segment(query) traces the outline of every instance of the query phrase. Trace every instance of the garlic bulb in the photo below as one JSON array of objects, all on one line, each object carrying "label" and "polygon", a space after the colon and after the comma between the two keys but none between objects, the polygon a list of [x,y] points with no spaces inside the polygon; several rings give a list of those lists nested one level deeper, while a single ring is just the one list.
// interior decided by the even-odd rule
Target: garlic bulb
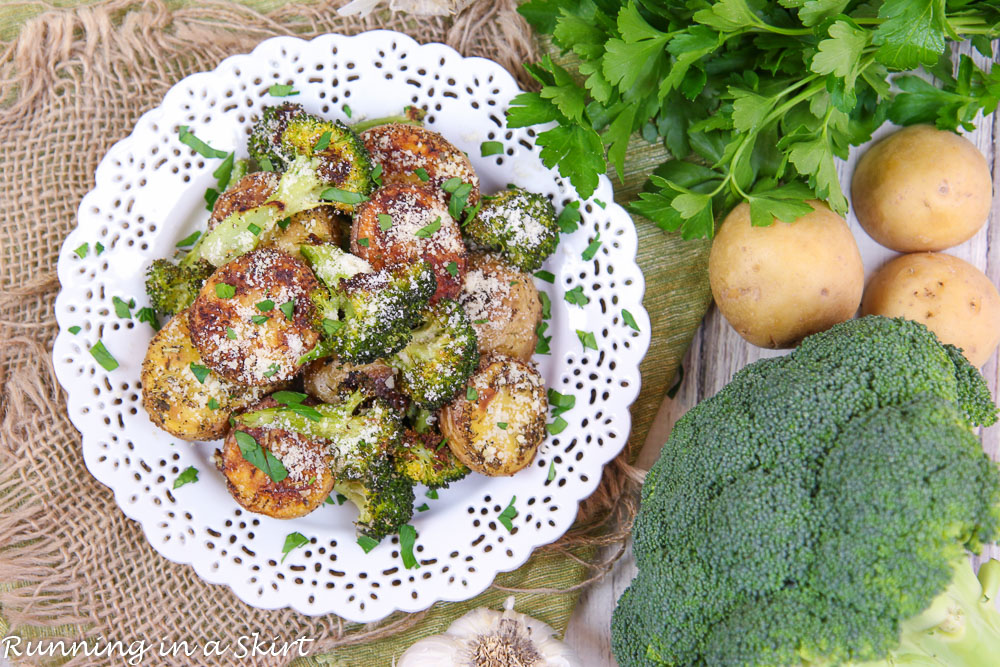
[{"label": "garlic bulb", "polygon": [[[416,16],[443,16],[457,13],[470,4],[473,0],[388,0],[389,10],[406,12]],[[338,9],[338,14],[343,16],[356,14],[364,17],[373,11],[384,0],[353,0],[346,5]]]},{"label": "garlic bulb", "polygon": [[444,634],[424,638],[408,648],[397,663],[397,667],[581,667],[581,663],[572,649],[554,637],[554,630],[546,624],[526,615],[513,611],[514,597],[507,597],[502,612],[483,607],[469,612],[452,623]]}]

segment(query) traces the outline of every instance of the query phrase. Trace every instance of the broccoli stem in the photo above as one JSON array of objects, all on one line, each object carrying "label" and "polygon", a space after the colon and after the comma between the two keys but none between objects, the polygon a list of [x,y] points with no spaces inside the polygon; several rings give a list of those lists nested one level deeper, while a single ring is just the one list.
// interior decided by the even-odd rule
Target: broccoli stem
[{"label": "broccoli stem", "polygon": [[995,606],[995,588],[1000,582],[1000,561],[993,560],[983,565],[977,579],[968,560],[964,557],[955,564],[955,576],[948,588],[937,597],[925,611],[901,624],[901,643],[886,660],[864,663],[862,667],[878,667],[901,664],[956,665],[994,665],[1000,653],[1000,615]]},{"label": "broccoli stem", "polygon": [[[310,438],[314,438],[334,440],[349,436],[352,429],[351,418],[355,409],[364,401],[364,394],[356,391],[343,401],[335,405],[323,404],[312,407],[313,417],[295,410],[295,406],[286,406],[264,409],[244,414],[237,418],[239,422],[249,427],[273,426],[293,431]],[[314,418],[318,412],[319,420]]]},{"label": "broccoli stem", "polygon": [[352,125],[351,127],[356,133],[360,133],[370,128],[382,125],[395,123],[398,124],[405,124],[423,126],[422,122],[414,120],[404,115],[389,116],[365,120]]}]

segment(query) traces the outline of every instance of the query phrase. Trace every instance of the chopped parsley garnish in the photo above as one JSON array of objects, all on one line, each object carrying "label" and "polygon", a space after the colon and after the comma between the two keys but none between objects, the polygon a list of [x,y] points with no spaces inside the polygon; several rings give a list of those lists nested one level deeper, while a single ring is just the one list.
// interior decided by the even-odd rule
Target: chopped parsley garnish
[{"label": "chopped parsley garnish", "polygon": [[434,221],[416,231],[415,236],[419,238],[425,239],[430,237],[440,229],[442,222],[441,218],[439,215]]},{"label": "chopped parsley garnish", "polygon": [[557,435],[563,431],[568,425],[567,421],[561,417],[556,417],[552,422],[547,424],[546,428],[550,434]]},{"label": "chopped parsley garnish", "polygon": [[574,201],[564,207],[557,218],[556,223],[562,233],[572,233],[576,231],[581,220],[581,215],[579,211],[579,201]]},{"label": "chopped parsley garnish", "polygon": [[476,401],[478,398],[478,393],[475,387],[469,386],[466,392],[466,399],[470,401]]},{"label": "chopped parsley garnish", "polygon": [[267,312],[272,310],[275,305],[273,300],[267,299],[260,302],[254,305],[259,311],[263,312]]},{"label": "chopped parsley garnish", "polygon": [[356,239],[359,246],[368,248],[370,244],[368,237]]},{"label": "chopped parsley garnish", "polygon": [[215,286],[215,292],[217,296],[222,299],[227,299],[235,297],[236,290],[235,286],[227,283],[217,283]]},{"label": "chopped parsley garnish", "polygon": [[192,362],[189,366],[192,373],[196,378],[200,384],[204,384],[205,380],[211,371],[208,367]]},{"label": "chopped parsley garnish", "polygon": [[219,190],[209,187],[211,188],[207,188],[204,194],[204,199],[206,203],[206,210],[213,211],[216,203],[220,195]]},{"label": "chopped parsley garnish", "polygon": [[463,183],[460,177],[452,177],[441,183],[441,189],[448,193],[454,193],[457,189]]},{"label": "chopped parsley garnish", "polygon": [[268,90],[269,95],[273,97],[284,97],[298,95],[301,93],[295,90],[293,85],[287,84],[281,84],[275,83],[270,86]]},{"label": "chopped parsley garnish", "polygon": [[504,148],[502,143],[498,141],[485,141],[480,144],[481,158],[503,153]]},{"label": "chopped parsley garnish", "polygon": [[606,209],[607,204],[603,201],[594,197],[593,202],[602,209]]},{"label": "chopped parsley garnish", "polygon": [[379,542],[372,538],[368,536],[362,535],[357,538],[357,543],[362,549],[366,554],[372,551],[376,547],[378,546]]},{"label": "chopped parsley garnish", "polygon": [[365,196],[358,193],[338,188],[332,187],[326,189],[321,193],[320,198],[326,201],[331,201],[351,205],[358,204],[368,200]]},{"label": "chopped parsley garnish", "polygon": [[228,152],[215,149],[194,135],[186,124],[178,127],[178,137],[181,142],[191,148],[200,155],[207,158],[224,158],[228,156]]},{"label": "chopped parsley garnish", "polygon": [[267,371],[262,373],[263,377],[269,378],[276,374],[280,369],[280,365],[276,362],[270,365]]},{"label": "chopped parsley garnish", "polygon": [[551,407],[553,416],[558,416],[575,407],[576,397],[572,395],[562,394],[554,389],[549,388],[547,394],[549,406]]},{"label": "chopped parsley garnish", "polygon": [[248,231],[255,236],[259,236],[262,230],[259,226],[253,223],[249,223],[247,227]]},{"label": "chopped parsley garnish", "polygon": [[583,292],[583,287],[578,285],[564,294],[564,299],[571,304],[582,307],[589,303],[590,299]]},{"label": "chopped parsley garnish", "polygon": [[309,395],[305,393],[284,390],[273,393],[271,397],[277,402],[284,405],[293,405],[302,403]]},{"label": "chopped parsley garnish", "polygon": [[116,296],[115,295],[112,299],[112,303],[117,317],[124,319],[131,319],[132,316],[131,309],[135,307],[135,299],[130,299],[129,303]]},{"label": "chopped parsley garnish", "polygon": [[534,275],[535,277],[548,283],[553,284],[555,279],[554,274],[548,271],[544,270],[538,270]]},{"label": "chopped parsley garnish", "polygon": [[233,340],[237,340],[237,334],[235,330],[231,327],[227,326],[226,329],[226,335],[228,339]]},{"label": "chopped parsley garnish", "polygon": [[287,217],[277,222],[278,227],[283,230],[286,230],[289,226],[291,222],[291,217]]},{"label": "chopped parsley garnish", "polygon": [[542,309],[542,319],[549,319],[551,316],[551,302],[550,298],[547,293],[543,291],[538,292],[539,299],[541,303]]},{"label": "chopped parsley garnish", "polygon": [[328,148],[333,134],[329,131],[325,131],[319,138],[313,148],[314,152],[322,152]]},{"label": "chopped parsley garnish", "polygon": [[112,371],[118,368],[119,364],[106,348],[102,341],[98,340],[89,350],[90,353],[99,364],[107,371]]},{"label": "chopped parsley garnish", "polygon": [[263,324],[268,321],[269,317],[264,315],[257,315],[250,317],[253,324],[259,325]]},{"label": "chopped parsley garnish", "polygon": [[336,504],[332,497],[328,496],[323,502],[323,504],[332,505]]},{"label": "chopped parsley garnish", "polygon": [[550,461],[550,465],[548,470],[547,481],[550,482],[554,480],[556,476],[556,471],[554,461]]},{"label": "chopped parsley garnish", "polygon": [[295,307],[295,302],[293,299],[279,305],[279,310],[283,313],[288,321],[292,321],[294,313]]},{"label": "chopped parsley garnish", "polygon": [[230,152],[219,166],[213,172],[213,177],[217,179],[217,186],[220,192],[224,192],[228,186],[231,178],[235,159],[235,152]]},{"label": "chopped parsley garnish", "polygon": [[437,489],[428,489],[425,493],[425,497],[435,500],[439,498]]},{"label": "chopped parsley garnish", "polygon": [[181,248],[193,245],[198,239],[201,235],[202,231],[195,231],[193,233],[176,243],[176,247]]},{"label": "chopped parsley garnish", "polygon": [[584,349],[588,349],[598,350],[595,336],[592,332],[588,332],[580,330],[576,330],[577,335]]},{"label": "chopped parsley garnish", "polygon": [[508,423],[506,422],[498,422],[496,426],[502,430],[506,430],[508,427]]},{"label": "chopped parsley garnish", "polygon": [[327,318],[322,321],[322,327],[327,336],[332,336],[344,326],[344,322]]},{"label": "chopped parsley garnish", "polygon": [[473,321],[473,324],[481,325],[482,324],[486,324],[489,320],[486,318],[482,318]]},{"label": "chopped parsley garnish", "polygon": [[514,505],[516,501],[516,496],[512,496],[511,500],[507,506],[498,517],[498,521],[510,532],[512,532],[513,528],[512,518],[513,519],[519,515]]},{"label": "chopped parsley garnish", "polygon": [[419,568],[420,566],[414,555],[414,547],[417,534],[413,526],[407,524],[400,527],[399,532],[399,536],[400,554],[405,568],[410,569]]},{"label": "chopped parsley garnish", "polygon": [[456,277],[458,273],[458,267],[456,261],[450,261],[446,266],[447,271],[452,277]]},{"label": "chopped parsley garnish", "polygon": [[377,215],[378,223],[381,231],[388,231],[392,226],[393,222],[391,216],[387,214],[381,213]]},{"label": "chopped parsley garnish", "polygon": [[622,309],[622,316],[624,321],[626,325],[636,331],[640,331],[639,327],[633,315],[626,309]]},{"label": "chopped parsley garnish", "polygon": [[342,105],[342,107],[344,113],[348,118],[352,118],[352,111],[351,107],[347,104]]},{"label": "chopped parsley garnish", "polygon": [[371,173],[371,177],[374,183],[378,186],[382,186],[382,181],[381,177],[383,172],[383,168],[381,164],[376,164]]},{"label": "chopped parsley garnish", "polygon": [[218,410],[220,407],[220,405],[215,397],[211,397],[207,403],[207,407],[212,410]]},{"label": "chopped parsley garnish", "polygon": [[275,169],[273,164],[268,157],[262,157],[258,162],[258,163],[262,171],[273,172],[276,170]]},{"label": "chopped parsley garnish", "polygon": [[155,331],[159,331],[161,327],[159,320],[153,308],[149,307],[141,307],[135,314],[136,319],[140,322],[148,323]]},{"label": "chopped parsley garnish", "polygon": [[238,446],[244,459],[263,472],[274,482],[280,482],[288,477],[287,469],[270,451],[264,450],[250,434],[237,430],[234,434]]},{"label": "chopped parsley garnish", "polygon": [[287,535],[282,550],[283,555],[281,561],[283,563],[288,554],[295,549],[302,547],[310,542],[310,540],[300,533],[294,532]]},{"label": "chopped parsley garnish", "polygon": [[593,259],[602,243],[600,239],[600,234],[599,232],[595,238],[582,253],[581,256],[585,261],[589,261]]},{"label": "chopped parsley garnish", "polygon": [[340,493],[336,493],[336,501],[338,505],[342,505],[347,501],[347,497]]},{"label": "chopped parsley garnish", "polygon": [[[462,182],[456,177],[447,180],[441,187],[447,191],[452,193],[448,204],[449,213],[454,219],[458,220],[462,215],[463,210],[466,208],[468,197],[472,190],[472,184]],[[456,180],[460,181],[457,186],[449,190],[446,185]]]},{"label": "chopped parsley garnish", "polygon": [[538,338],[535,351],[536,354],[551,354],[550,343],[552,336],[543,336],[548,327],[548,323],[543,321],[538,324],[536,331]]},{"label": "chopped parsley garnish", "polygon": [[172,487],[175,490],[187,484],[198,482],[198,469],[192,466],[190,466],[181,472],[175,480]]},{"label": "chopped parsley garnish", "polygon": [[429,175],[425,168],[421,167],[414,170],[414,174],[422,181],[427,182],[429,179]]},{"label": "chopped parsley garnish", "polygon": [[78,247],[73,251],[81,259],[85,258],[89,251],[89,243],[85,242]]},{"label": "chopped parsley garnish", "polygon": [[427,503],[423,503],[423,504],[416,508],[416,511],[421,512],[425,512],[429,510],[430,509],[428,504]]},{"label": "chopped parsley garnish", "polygon": [[75,325],[70,327],[69,326],[68,330],[71,334],[76,335],[82,330],[80,326]]},{"label": "chopped parsley garnish", "polygon": [[99,256],[105,249],[105,246],[100,242],[96,242],[95,245],[95,254]]},{"label": "chopped parsley garnish", "polygon": [[435,451],[440,451],[444,446],[448,444],[448,438],[444,437],[438,445],[436,446]]}]

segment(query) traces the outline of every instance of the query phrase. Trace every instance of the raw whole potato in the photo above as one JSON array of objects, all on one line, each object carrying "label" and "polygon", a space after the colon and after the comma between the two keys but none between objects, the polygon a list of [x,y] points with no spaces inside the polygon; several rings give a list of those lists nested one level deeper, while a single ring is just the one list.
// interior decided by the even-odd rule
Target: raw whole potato
[{"label": "raw whole potato", "polygon": [[973,144],[959,135],[924,125],[907,127],[875,144],[860,159],[852,180],[852,195],[854,210],[860,223],[873,239],[886,247],[902,252],[942,250],[959,244],[974,236],[987,219],[992,203],[992,178],[985,158]]},{"label": "raw whole potato", "polygon": [[720,311],[741,336],[755,345],[772,348],[794,347],[803,337],[825,330],[853,316],[861,300],[864,282],[864,269],[856,242],[845,221],[819,201],[811,201],[814,210],[791,223],[777,221],[766,227],[752,227],[748,203],[741,203],[727,216],[715,238],[710,254],[709,275],[712,292]]},{"label": "raw whole potato", "polygon": [[905,318],[922,323],[935,333],[941,341],[961,348],[969,362],[978,368],[983,365],[1000,342],[1000,295],[988,277],[971,264],[952,256],[939,253],[919,253],[901,256],[889,262],[873,275],[866,289],[861,313]]}]

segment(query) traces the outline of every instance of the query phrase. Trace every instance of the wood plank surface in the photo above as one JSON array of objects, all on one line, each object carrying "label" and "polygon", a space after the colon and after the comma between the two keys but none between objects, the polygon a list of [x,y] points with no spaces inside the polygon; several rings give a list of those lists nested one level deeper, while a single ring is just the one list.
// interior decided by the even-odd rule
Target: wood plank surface
[{"label": "wood plank surface", "polygon": [[[666,399],[647,438],[638,462],[641,467],[648,468],[656,459],[673,423],[695,404],[719,392],[744,365],[762,358],[782,355],[787,352],[761,349],[746,342],[733,330],[713,305],[706,316],[682,363],[686,375],[675,399]],[[610,651],[609,622],[616,602],[636,573],[630,549],[606,578],[583,593],[567,631],[566,640],[576,648],[585,667],[612,667],[617,664]],[[982,269],[995,285],[1000,285],[1000,162],[994,158],[1000,151],[1000,119],[994,114],[978,120],[977,131],[965,134],[985,156],[993,174],[994,201],[989,223],[972,239],[945,252],[963,259]],[[898,254],[876,244],[861,228],[852,212],[848,221],[857,238],[868,275]],[[857,161],[868,145],[852,149],[849,160],[838,164],[838,173],[845,191],[849,195],[850,179]],[[1000,425],[981,430],[984,449],[996,460],[1000,461]],[[981,368],[995,399],[1000,381],[997,353]],[[956,52],[971,55],[982,68],[989,62],[971,49],[968,44],[962,44]],[[1000,545],[986,547],[982,556],[974,559],[976,566],[985,558],[1000,558]],[[891,133],[895,128],[887,124],[876,133],[874,140]],[[1000,63],[1000,53],[994,59]]]}]

